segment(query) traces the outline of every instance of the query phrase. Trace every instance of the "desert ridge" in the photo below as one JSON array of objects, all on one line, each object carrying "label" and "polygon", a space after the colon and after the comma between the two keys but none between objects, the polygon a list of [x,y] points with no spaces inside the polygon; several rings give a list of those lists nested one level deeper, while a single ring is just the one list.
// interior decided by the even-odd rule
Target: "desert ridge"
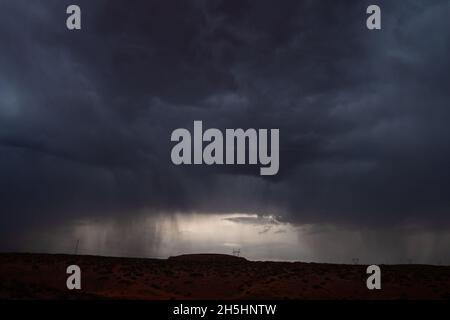
[{"label": "desert ridge", "polygon": [[[293,299],[297,300],[338,299],[360,300],[373,299],[386,300],[409,299],[450,299],[450,266],[415,265],[380,265],[382,272],[382,290],[368,290],[366,283],[366,265],[260,261],[251,261],[244,258],[226,255],[203,254],[178,256],[167,259],[122,258],[95,256],[39,254],[0,254],[0,299],[32,300],[103,299],[159,300],[278,300]],[[68,290],[66,286],[66,267],[73,264],[78,265],[82,271],[81,290]]]}]

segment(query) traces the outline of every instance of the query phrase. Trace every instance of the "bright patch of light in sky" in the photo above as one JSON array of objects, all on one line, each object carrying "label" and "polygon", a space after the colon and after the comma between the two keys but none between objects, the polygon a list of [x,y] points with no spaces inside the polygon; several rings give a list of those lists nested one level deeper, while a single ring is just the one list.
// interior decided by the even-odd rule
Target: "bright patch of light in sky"
[{"label": "bright patch of light in sky", "polygon": [[70,224],[50,227],[44,232],[35,233],[23,242],[27,244],[25,251],[73,254],[79,239],[78,254],[132,257],[165,258],[176,255],[195,253],[211,253],[232,254],[234,250],[240,250],[242,256],[250,260],[294,261],[344,263],[351,263],[356,258],[362,263],[378,264],[411,263],[450,264],[446,257],[450,247],[450,232],[444,230],[438,234],[419,227],[388,227],[375,229],[363,228],[345,228],[329,225],[296,225],[282,221],[273,216],[235,213],[231,214],[195,214],[143,215],[134,219],[103,219],[75,221]]}]

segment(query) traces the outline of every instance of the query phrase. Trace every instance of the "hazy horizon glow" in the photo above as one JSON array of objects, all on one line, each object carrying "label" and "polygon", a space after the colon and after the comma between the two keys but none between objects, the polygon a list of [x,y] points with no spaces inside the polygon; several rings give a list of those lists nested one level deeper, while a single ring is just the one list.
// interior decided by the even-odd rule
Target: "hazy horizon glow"
[{"label": "hazy horizon glow", "polygon": [[[232,254],[233,249],[241,249],[241,256],[251,260],[294,261],[338,263],[352,263],[352,258],[358,258],[360,263],[397,264],[410,263],[447,264],[446,253],[449,249],[450,233],[443,231],[437,234],[418,227],[388,228],[374,230],[341,228],[329,225],[315,225],[311,224],[299,225],[279,221],[273,216],[259,216],[255,214],[232,213],[234,214],[201,214],[143,215],[132,221],[104,219],[78,221],[68,225],[54,226],[44,232],[36,232],[23,243],[29,244],[22,251],[57,253],[74,253],[76,242],[80,241],[78,254],[112,256],[154,258],[165,258],[177,255],[193,253],[211,253]],[[431,252],[428,248],[435,248]]]}]

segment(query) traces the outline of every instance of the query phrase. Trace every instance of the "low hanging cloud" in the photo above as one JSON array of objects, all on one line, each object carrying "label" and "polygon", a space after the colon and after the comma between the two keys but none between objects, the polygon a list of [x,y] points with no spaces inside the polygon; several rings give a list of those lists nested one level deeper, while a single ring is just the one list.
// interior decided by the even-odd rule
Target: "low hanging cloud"
[{"label": "low hanging cloud", "polygon": [[[449,1],[379,1],[384,13],[382,31],[368,31],[365,26],[366,1],[342,2],[285,1],[281,4],[273,1],[134,1],[132,5],[119,1],[78,1],[83,13],[83,29],[78,32],[67,32],[64,13],[69,1],[18,1],[0,3],[0,41],[5,44],[0,53],[0,229],[3,246],[14,247],[15,234],[28,229],[81,218],[131,218],[138,215],[201,212],[225,213],[240,212],[280,216],[284,222],[372,227],[392,225],[418,224],[432,229],[449,226],[450,160],[449,58],[450,50]],[[218,167],[176,167],[170,160],[170,133],[177,128],[191,128],[194,120],[202,120],[207,128],[280,128],[280,172],[274,177],[260,177],[257,168],[248,166]]]}]

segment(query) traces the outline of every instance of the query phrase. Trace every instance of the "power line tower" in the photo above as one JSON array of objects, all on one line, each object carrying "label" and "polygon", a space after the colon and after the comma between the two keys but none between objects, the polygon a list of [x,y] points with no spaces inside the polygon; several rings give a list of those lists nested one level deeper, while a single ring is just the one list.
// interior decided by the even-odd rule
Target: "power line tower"
[{"label": "power line tower", "polygon": [[75,245],[75,250],[74,254],[77,255],[78,254],[79,240],[80,239],[77,239],[76,246]]},{"label": "power line tower", "polygon": [[233,255],[239,257],[240,257],[240,249],[233,249]]}]

